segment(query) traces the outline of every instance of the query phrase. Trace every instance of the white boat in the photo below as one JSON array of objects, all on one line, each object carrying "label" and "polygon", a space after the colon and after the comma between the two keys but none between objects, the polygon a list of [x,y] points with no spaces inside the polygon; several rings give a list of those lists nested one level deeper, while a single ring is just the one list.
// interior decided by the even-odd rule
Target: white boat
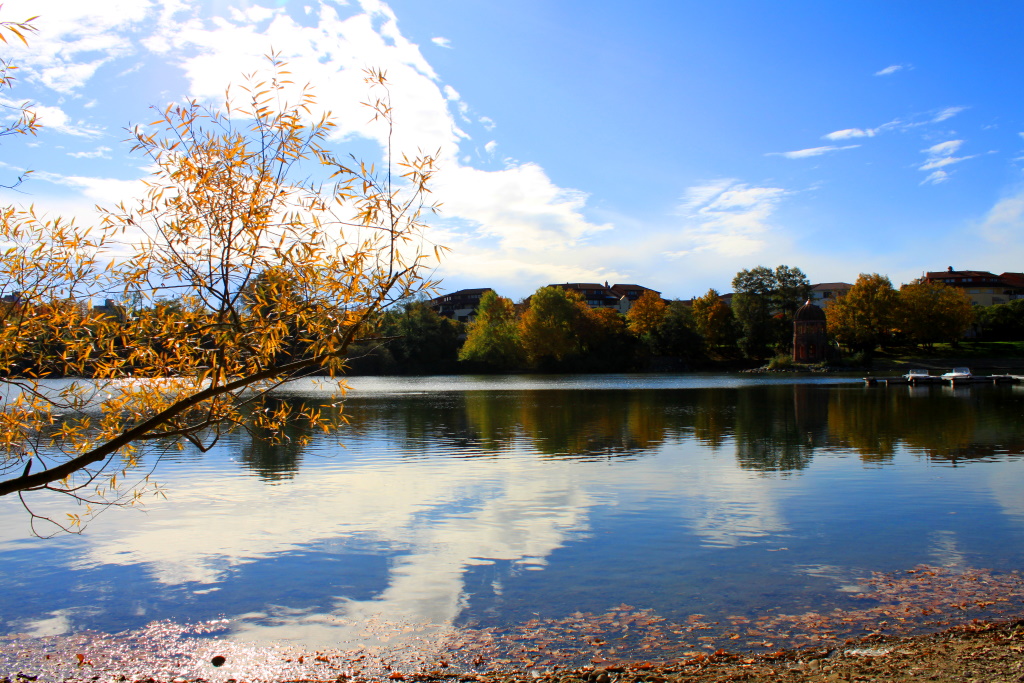
[{"label": "white boat", "polygon": [[972,374],[969,368],[965,367],[954,367],[951,372],[944,373],[941,377],[946,380],[968,379],[972,378]]},{"label": "white boat", "polygon": [[928,369],[922,369],[919,368],[915,369],[910,369],[907,373],[903,375],[903,378],[911,382],[919,381],[923,380],[934,379],[929,373]]}]

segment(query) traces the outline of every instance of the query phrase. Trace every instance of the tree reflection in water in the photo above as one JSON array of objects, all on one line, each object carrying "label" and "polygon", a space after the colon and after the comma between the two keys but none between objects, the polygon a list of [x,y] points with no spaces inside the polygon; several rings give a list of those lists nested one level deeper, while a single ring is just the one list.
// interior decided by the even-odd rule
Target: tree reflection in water
[{"label": "tree reflection in water", "polygon": [[[807,468],[815,456],[853,451],[867,464],[884,465],[901,449],[940,462],[1024,455],[1024,393],[1009,387],[978,386],[953,392],[941,386],[888,388],[797,383],[710,389],[623,389],[587,391],[569,389],[495,390],[369,396],[344,402],[349,424],[339,437],[371,433],[388,440],[408,458],[431,453],[469,457],[496,456],[524,448],[544,457],[579,458],[642,456],[670,441],[693,439],[716,452],[732,450],[741,469],[769,473],[795,473]],[[305,440],[313,436],[300,421],[286,429],[286,438],[277,444],[244,438],[240,462],[269,482],[295,476],[302,464]]]}]

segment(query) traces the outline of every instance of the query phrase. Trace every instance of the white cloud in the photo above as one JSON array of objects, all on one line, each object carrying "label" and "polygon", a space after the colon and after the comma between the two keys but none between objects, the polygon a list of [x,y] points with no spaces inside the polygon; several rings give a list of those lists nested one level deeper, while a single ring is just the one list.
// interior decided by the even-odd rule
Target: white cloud
[{"label": "white cloud", "polygon": [[484,171],[464,166],[443,168],[436,176],[434,194],[442,202],[445,218],[464,220],[476,227],[478,234],[497,239],[503,249],[543,250],[579,246],[590,234],[609,229],[610,225],[598,225],[588,222],[581,212],[585,205],[587,195],[579,191],[559,187],[553,183],[541,167],[531,163],[524,163],[498,171]]},{"label": "white cloud", "polygon": [[108,147],[102,146],[90,152],[78,152],[68,153],[69,156],[77,158],[110,158],[109,154],[112,150]]},{"label": "white cloud", "polygon": [[891,65],[880,70],[873,75],[880,76],[885,76],[890,75],[905,68],[905,66],[900,64]]},{"label": "white cloud", "polygon": [[775,187],[752,187],[732,179],[721,179],[687,189],[682,207],[690,224],[684,228],[682,235],[686,248],[668,254],[676,257],[704,251],[711,251],[730,256],[746,256],[758,251],[766,244],[766,234],[770,229],[770,218],[777,206],[790,192],[784,189]]},{"label": "white cloud", "polygon": [[1024,234],[1024,190],[1014,195],[1005,198],[996,203],[986,216],[980,227],[980,231],[985,238],[991,242],[1002,245],[1014,244],[1021,245]]},{"label": "white cloud", "polygon": [[[323,3],[314,9],[312,25],[299,25],[288,14],[277,12],[260,32],[250,24],[219,18],[204,22],[195,17],[163,25],[157,35],[146,40],[150,48],[176,55],[190,86],[190,96],[217,101],[221,98],[225,83],[239,82],[239,75],[264,66],[263,56],[271,46],[279,48],[291,71],[314,85],[319,108],[333,112],[338,126],[333,139],[343,140],[355,135],[377,140],[383,145],[388,142],[388,132],[383,125],[368,123],[366,109],[360,103],[368,98],[363,69],[371,65],[382,69],[387,73],[396,125],[390,140],[398,152],[415,153],[417,149],[441,150],[443,160],[456,159],[458,141],[466,135],[457,127],[449,111],[447,101],[459,97],[456,90],[439,86],[435,72],[416,46],[399,33],[393,12],[384,4],[367,0],[359,3],[364,11],[342,18],[337,7]],[[467,106],[459,100],[456,109],[463,114]]]},{"label": "white cloud", "polygon": [[[964,140],[949,140],[932,146],[922,151],[928,156],[925,161],[918,169],[922,171],[933,171],[973,158],[979,155],[971,155],[959,157],[953,156],[963,144]],[[942,171],[937,171],[930,174],[923,183],[936,184],[949,180],[949,172]]]},{"label": "white cloud", "polygon": [[[836,130],[821,137],[831,141],[845,140],[856,138],[870,138],[884,132],[893,131],[906,131],[932,123],[936,123],[944,121],[967,109],[967,107],[957,106],[943,109],[935,113],[929,113],[925,115],[913,115],[910,120],[895,119],[874,128],[851,128]],[[927,116],[926,120],[921,118]]]},{"label": "white cloud", "polygon": [[124,180],[118,179],[81,176],[69,176],[41,171],[33,174],[33,178],[75,189],[91,201],[94,205],[98,204],[107,207],[112,207],[120,202],[143,196],[146,189],[142,180]]},{"label": "white cloud", "polygon": [[[439,150],[440,173],[434,178],[432,199],[443,204],[442,228],[452,230],[452,240],[431,240],[458,246],[461,253],[444,264],[446,269],[469,271],[464,252],[497,258],[505,272],[535,272],[540,279],[613,275],[607,266],[615,254],[597,253],[588,241],[593,234],[611,229],[611,223],[586,216],[588,194],[555,184],[540,165],[507,160],[504,170],[486,171],[469,167],[479,150],[496,156],[500,140],[486,137],[463,150],[459,148],[468,136],[460,127],[459,117],[468,122],[471,109],[455,88],[442,82],[416,45],[401,34],[394,14],[384,2],[367,0],[351,3],[310,3],[301,22],[285,11],[237,2],[234,9],[211,8],[182,0],[112,0],[99,6],[56,0],[62,10],[57,21],[46,21],[46,31],[33,41],[33,51],[18,59],[37,82],[76,98],[94,97],[99,79],[121,72],[135,79],[158,63],[168,84],[167,101],[180,101],[186,97],[221,102],[226,84],[241,82],[241,75],[266,67],[264,56],[273,46],[300,83],[313,82],[317,99],[313,116],[330,109],[338,124],[330,145],[361,137],[385,145],[389,140],[386,128],[368,122],[363,68],[374,66],[387,71],[395,120],[392,142],[395,153]],[[74,210],[88,198],[107,206],[132,193],[130,181],[112,181],[57,174],[36,177],[58,185]],[[56,108],[40,110],[49,128],[77,135],[93,135],[97,133]],[[72,147],[70,153],[77,158],[97,158],[106,152]],[[472,123],[490,132],[496,125],[490,117],[473,115]],[[10,3],[12,13],[32,6],[25,0]],[[180,91],[171,89],[181,75],[186,85]],[[494,272],[484,260],[484,274]]]},{"label": "white cloud", "polygon": [[[89,126],[82,122],[72,122],[67,113],[61,107],[36,104],[31,104],[30,108],[36,114],[37,120],[45,129],[68,135],[80,137],[98,137],[103,131]],[[0,106],[9,107],[16,111],[23,103],[0,97]]]},{"label": "white cloud", "polygon": [[[7,47],[12,59],[22,67],[28,78],[60,93],[69,94],[83,88],[101,66],[117,58],[132,54],[135,50],[129,37],[131,28],[154,12],[154,4],[149,0],[107,0],[102,3],[79,2],[75,0],[52,0],[47,3],[45,15],[34,23],[39,31],[32,37],[29,46],[11,43]],[[39,3],[31,0],[9,0],[3,4],[5,16],[29,17],[40,13]]]},{"label": "white cloud", "polygon": [[897,119],[873,128],[855,128],[843,129],[832,132],[823,136],[822,138],[835,141],[856,138],[873,137],[883,132],[890,130],[899,129],[906,126],[901,120]]},{"label": "white cloud", "polygon": [[452,49],[451,41],[447,38],[441,37],[435,37],[431,39],[432,43],[438,46],[443,48]]},{"label": "white cloud", "polygon": [[928,175],[922,182],[921,184],[940,184],[949,180],[949,176],[948,172],[941,170],[937,170]]},{"label": "white cloud", "polygon": [[849,145],[845,146],[824,146],[780,153],[768,153],[767,156],[782,156],[789,159],[797,159],[818,156],[831,152],[856,148],[861,145]]},{"label": "white cloud", "polygon": [[845,129],[833,132],[823,136],[826,139],[833,140],[837,140],[853,138],[870,137],[875,135],[877,131],[870,129],[855,129]]},{"label": "white cloud", "polygon": [[959,158],[946,156],[948,157],[939,157],[930,159],[918,169],[924,171],[940,168],[960,162],[971,157],[963,157]]},{"label": "white cloud", "polygon": [[952,106],[944,109],[940,111],[932,118],[932,122],[942,122],[955,116],[961,112],[966,110],[969,107],[961,106]]},{"label": "white cloud", "polygon": [[951,140],[945,142],[939,143],[928,148],[922,151],[932,156],[939,156],[953,154],[962,146],[964,140]]}]

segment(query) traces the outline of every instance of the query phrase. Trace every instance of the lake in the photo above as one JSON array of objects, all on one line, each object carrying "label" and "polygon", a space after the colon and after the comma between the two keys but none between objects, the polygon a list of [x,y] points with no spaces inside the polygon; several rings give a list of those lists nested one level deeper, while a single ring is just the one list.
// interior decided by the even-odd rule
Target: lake
[{"label": "lake", "polygon": [[[852,378],[689,374],[540,377],[354,378],[342,408],[350,423],[335,436],[315,435],[302,447],[298,427],[284,445],[270,446],[241,432],[206,454],[188,451],[165,457],[154,474],[168,494],[139,510],[114,508],[99,516],[82,535],[35,539],[17,500],[0,500],[0,655],[7,666],[56,667],[57,653],[87,650],[113,667],[124,652],[162,651],[176,657],[175,671],[225,677],[299,664],[282,652],[333,651],[331,666],[370,667],[372,662],[440,663],[467,668],[556,666],[623,659],[671,660],[717,649],[759,651],[847,639],[873,632],[914,633],[973,618],[1021,616],[1024,599],[1024,386],[868,387]],[[290,385],[276,400],[324,403],[331,389],[311,379]],[[228,665],[215,671],[206,664],[212,652],[230,652]]]}]

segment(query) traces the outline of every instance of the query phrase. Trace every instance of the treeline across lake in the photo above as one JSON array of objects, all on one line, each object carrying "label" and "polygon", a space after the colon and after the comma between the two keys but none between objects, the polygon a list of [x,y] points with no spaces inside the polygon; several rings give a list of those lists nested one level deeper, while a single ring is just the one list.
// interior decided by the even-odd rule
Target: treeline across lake
[{"label": "treeline across lake", "polygon": [[652,369],[686,370],[697,366],[709,356],[707,342],[697,329],[691,308],[679,301],[665,302],[651,292],[640,298],[625,316],[610,308],[590,308],[577,292],[556,287],[544,287],[519,305],[490,291],[483,295],[472,323],[462,323],[437,315],[424,300],[408,303],[399,310],[387,313],[380,317],[373,336],[353,350],[349,363],[352,374],[430,374],[531,371],[552,372],[615,372]]},{"label": "treeline across lake", "polygon": [[[682,371],[736,364],[755,365],[770,359],[786,362],[792,348],[793,317],[810,295],[810,283],[800,269],[782,265],[774,269],[761,266],[736,274],[731,305],[714,289],[691,301],[665,300],[649,289],[633,303],[625,315],[614,308],[592,308],[575,289],[546,286],[518,303],[489,290],[482,295],[472,322],[464,323],[438,315],[425,297],[411,300],[364,318],[344,360],[346,374],[405,375],[531,372],[586,373],[637,371]],[[0,331],[13,340],[3,348],[0,371],[5,377],[108,377],[112,369],[137,376],[175,376],[184,367],[205,367],[225,323],[196,298],[183,297],[142,304],[121,303],[92,308],[74,300],[55,300],[43,305],[0,301]],[[1024,340],[1024,300],[983,308],[972,305],[964,290],[938,282],[918,281],[895,289],[886,276],[862,274],[849,293],[825,307],[831,352],[825,364],[860,365],[878,349],[922,348],[941,342],[959,342],[967,333],[984,340]],[[337,312],[304,299],[292,278],[266,272],[240,293],[241,310],[265,330],[264,350],[275,363],[287,364],[308,356]],[[296,308],[304,310],[301,323],[285,313]]]},{"label": "treeline across lake", "polygon": [[649,289],[633,302],[625,315],[613,308],[591,308],[577,290],[547,285],[519,303],[489,290],[482,295],[471,323],[463,324],[436,316],[426,302],[414,302],[381,317],[377,331],[380,339],[392,341],[364,344],[349,361],[353,373],[482,372],[607,372],[696,369],[712,362],[759,361],[790,349],[793,315],[810,294],[810,283],[800,269],[780,266],[774,270],[762,267],[740,272],[733,283],[737,288],[732,307],[713,289],[694,301],[665,300]]},{"label": "treeline across lake", "polygon": [[[379,341],[362,345],[350,362],[354,373],[397,374],[476,372],[615,372],[639,370],[683,370],[730,362],[758,363],[770,358],[786,361],[792,349],[794,315],[810,296],[810,284],[800,269],[781,265],[774,269],[761,266],[736,274],[731,306],[714,289],[691,301],[666,301],[647,290],[624,315],[611,308],[590,308],[577,291],[554,286],[543,287],[518,304],[490,290],[483,294],[472,322],[466,325],[437,316],[425,302],[414,302],[381,317],[377,331]],[[920,280],[895,288],[886,276],[862,273],[849,293],[825,307],[830,346],[827,363],[862,365],[878,349],[927,349],[940,342],[959,343],[966,335],[985,340],[1024,340],[1024,300],[984,308],[973,306],[964,290],[938,282]]]}]

